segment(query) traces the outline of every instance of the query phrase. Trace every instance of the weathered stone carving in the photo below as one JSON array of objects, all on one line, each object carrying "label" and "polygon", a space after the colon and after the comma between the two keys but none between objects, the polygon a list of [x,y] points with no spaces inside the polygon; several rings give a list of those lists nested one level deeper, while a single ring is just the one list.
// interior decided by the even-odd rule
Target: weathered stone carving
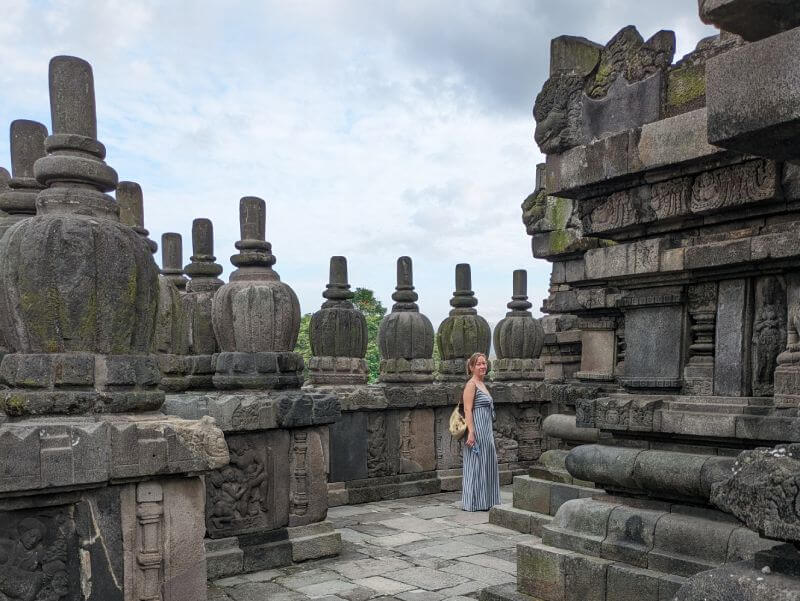
[{"label": "weathered stone carving", "polygon": [[537,408],[525,408],[521,413],[516,422],[516,430],[518,445],[518,459],[522,461],[534,461],[538,460],[542,452],[542,416],[540,412]]},{"label": "weathered stone carving", "polygon": [[292,445],[291,452],[293,456],[291,461],[293,469],[291,471],[293,481],[290,512],[294,515],[299,516],[303,516],[307,513],[309,505],[309,472],[307,460],[308,456],[308,431],[301,429],[296,429],[292,431]]},{"label": "weathered stone carving", "polygon": [[300,325],[300,310],[298,300],[293,290],[280,280],[279,276],[272,268],[276,260],[271,251],[271,244],[265,240],[266,204],[261,198],[245,197],[240,200],[240,225],[242,239],[235,244],[240,252],[230,260],[238,268],[230,275],[230,282],[217,290],[213,298],[212,311],[213,328],[221,350],[216,359],[216,372],[213,379],[216,388],[275,388],[299,386],[303,381],[303,357],[294,352]]},{"label": "weathered stone carving", "polygon": [[309,364],[310,380],[312,384],[365,384],[368,376],[368,368],[364,358],[367,345],[367,328],[365,315],[350,302],[353,297],[347,277],[347,263],[345,257],[330,257],[330,280],[322,296],[326,299],[321,309],[313,314],[310,325],[309,334],[313,356]]},{"label": "weathered stone carving", "polygon": [[35,121],[23,120],[14,120],[10,127],[10,149],[13,178],[7,179],[7,184],[0,192],[0,210],[5,214],[0,217],[0,237],[15,223],[36,213],[36,196],[43,187],[34,177],[34,163],[45,155],[45,140],[48,134],[45,126]]},{"label": "weathered stone carving", "polygon": [[502,408],[497,408],[497,417],[493,424],[493,428],[497,455],[499,463],[514,463],[518,461],[519,457],[519,444],[516,439],[519,434],[517,430],[515,415],[510,409]]},{"label": "weathered stone carving", "polygon": [[[106,149],[97,141],[92,71],[87,62],[71,57],[56,57],[50,64],[51,109],[54,133],[45,140],[46,156],[36,161],[35,177],[44,188],[37,197],[37,215],[13,225],[0,241],[0,297],[2,326],[8,344],[16,353],[3,357],[2,375],[15,390],[4,393],[4,404],[18,415],[41,412],[113,412],[158,408],[164,396],[156,390],[158,379],[155,359],[150,357],[158,290],[158,272],[146,242],[135,231],[119,222],[117,203],[105,193],[117,187],[117,173],[102,161]],[[59,390],[60,403],[52,403],[52,390]],[[53,372],[55,365],[71,365],[67,371]],[[35,381],[24,374],[36,373]]]},{"label": "weathered stone carving", "polygon": [[183,293],[186,291],[187,279],[184,274],[183,267],[182,237],[179,233],[170,232],[162,234],[161,240],[162,252],[162,268],[161,273],[172,282],[179,292]]},{"label": "weathered stone carving", "polygon": [[510,310],[494,329],[494,347],[497,357],[493,365],[494,380],[543,379],[544,375],[538,360],[543,344],[544,334],[541,324],[531,316],[530,309],[532,305],[527,299],[527,271],[516,269],[513,273],[513,299],[506,305]]},{"label": "weathered stone carving", "polygon": [[157,482],[144,482],[137,485],[136,490],[136,506],[137,528],[136,534],[137,560],[137,575],[135,584],[138,598],[142,600],[157,599],[161,598],[161,586],[164,557],[163,540],[164,518],[164,492],[162,486]]},{"label": "weathered stone carving", "polygon": [[388,471],[387,456],[387,441],[386,418],[385,413],[369,413],[367,417],[367,428],[368,444],[367,467],[368,477],[372,478],[387,475]]},{"label": "weathered stone carving", "polygon": [[490,327],[484,318],[478,315],[475,307],[478,303],[471,288],[471,272],[469,264],[457,264],[456,269],[456,286],[450,303],[453,308],[446,319],[441,323],[437,331],[436,340],[441,359],[439,366],[439,380],[463,381],[467,380],[466,361],[474,352],[481,352],[488,355],[491,339]]},{"label": "weathered stone carving", "polygon": [[693,181],[690,205],[691,212],[700,214],[717,211],[722,208],[742,206],[751,203],[781,198],[780,177],[776,163],[770,160],[760,159],[701,173]]},{"label": "weathered stone carving", "polygon": [[383,382],[432,382],[434,369],[433,352],[434,332],[430,320],[420,312],[416,301],[418,297],[413,285],[413,265],[410,257],[400,257],[397,261],[397,285],[392,297],[395,303],[390,314],[384,317],[379,327],[378,342],[381,359],[379,379]]},{"label": "weathered stone carving", "polygon": [[[162,375],[160,387],[167,392],[178,392],[185,390],[184,371],[185,373],[184,356],[186,352],[186,324],[181,306],[180,295],[172,280],[163,274],[158,275],[159,288],[158,309],[153,345]],[[122,181],[118,185],[116,195],[120,211],[120,221],[134,230],[145,240],[154,255],[157,250],[157,244],[149,238],[149,231],[144,228],[143,199],[141,187],[136,182]]]},{"label": "weathered stone carving", "polygon": [[533,112],[536,123],[534,138],[542,153],[548,154],[562,152],[584,142],[582,108],[581,99],[586,79],[580,75],[568,72],[552,74],[536,97]]},{"label": "weathered stone carving", "polygon": [[228,444],[230,455],[230,464],[206,475],[207,495],[207,530],[212,537],[222,536],[265,529],[269,526],[267,514],[272,511],[271,494],[269,479],[271,464],[274,460],[271,449],[255,439],[255,435],[237,435],[228,437]]},{"label": "weathered stone carving", "polygon": [[773,396],[774,372],[777,366],[777,357],[785,349],[786,333],[786,289],[782,278],[767,276],[756,280],[754,318],[752,330],[751,359],[751,391],[754,396]]},{"label": "weathered stone carving", "polygon": [[691,343],[689,349],[689,359],[684,371],[684,385],[686,392],[691,394],[708,395],[713,394],[714,370],[714,339],[717,303],[717,286],[715,282],[691,285],[688,289],[688,309],[691,322]]},{"label": "weathered stone carving", "polygon": [[57,601],[76,598],[80,591],[77,563],[74,559],[78,547],[74,522],[66,510],[60,508],[53,510],[26,510],[0,513],[0,599],[11,601]]},{"label": "weathered stone carving", "polygon": [[185,358],[186,386],[191,389],[213,389],[213,372],[212,357],[219,349],[213,328],[212,317],[212,306],[214,294],[224,283],[218,277],[223,271],[222,266],[216,263],[213,244],[213,223],[208,219],[201,218],[193,220],[192,229],[193,252],[190,263],[183,270],[192,278],[186,285],[186,293],[180,297],[186,321],[188,354]]},{"label": "weathered stone carving", "polygon": [[800,274],[791,273],[786,275],[787,299],[786,350],[779,354],[777,358],[777,367],[774,376],[774,394],[776,406],[792,408],[800,407]]}]

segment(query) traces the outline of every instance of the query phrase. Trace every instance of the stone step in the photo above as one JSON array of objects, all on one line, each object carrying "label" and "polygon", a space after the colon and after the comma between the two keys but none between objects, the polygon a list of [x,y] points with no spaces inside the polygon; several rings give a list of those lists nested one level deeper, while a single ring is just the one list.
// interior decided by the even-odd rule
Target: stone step
[{"label": "stone step", "polygon": [[219,539],[205,539],[206,558],[207,568],[207,579],[214,580],[237,574],[243,573],[243,553],[238,544],[238,540],[234,537]]},{"label": "stone step", "polygon": [[341,535],[329,521],[325,521],[286,529],[292,549],[292,562],[299,562],[338,555],[341,550]]},{"label": "stone step", "polygon": [[603,493],[597,489],[571,484],[555,482],[527,476],[518,476],[514,478],[513,507],[546,515],[554,515],[560,506],[568,500],[588,497]]},{"label": "stone step", "polygon": [[671,599],[680,587],[687,582],[687,578],[632,566],[542,544],[529,544],[519,543],[517,547],[517,596],[503,597],[501,591],[488,592],[486,601],[505,599],[509,601],[525,601],[531,598],[543,601],[563,601],[568,598],[584,601],[612,601],[634,599],[645,601],[658,601]]},{"label": "stone step", "polygon": [[551,522],[553,518],[550,516],[513,507],[511,504],[503,504],[492,507],[489,513],[489,523],[527,534],[532,534],[536,536],[541,536],[542,526]]},{"label": "stone step", "polygon": [[479,601],[540,601],[530,596],[519,592],[515,583],[506,584],[491,586],[480,591]]}]

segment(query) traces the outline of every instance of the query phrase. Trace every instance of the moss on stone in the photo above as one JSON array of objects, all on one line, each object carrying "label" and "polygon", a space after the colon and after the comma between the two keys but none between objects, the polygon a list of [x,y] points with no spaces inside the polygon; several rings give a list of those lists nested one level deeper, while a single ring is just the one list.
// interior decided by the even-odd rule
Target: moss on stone
[{"label": "moss on stone", "polygon": [[556,230],[550,233],[549,244],[550,249],[553,254],[560,254],[566,252],[570,243],[573,241],[573,238],[567,230],[564,229],[560,230]]},{"label": "moss on stone", "polygon": [[2,410],[9,416],[16,417],[24,414],[25,406],[26,404],[24,398],[17,395],[10,395],[2,398]]},{"label": "moss on stone", "polygon": [[671,107],[680,107],[691,103],[704,96],[706,91],[705,71],[703,65],[689,65],[669,72],[667,95],[667,105]]}]

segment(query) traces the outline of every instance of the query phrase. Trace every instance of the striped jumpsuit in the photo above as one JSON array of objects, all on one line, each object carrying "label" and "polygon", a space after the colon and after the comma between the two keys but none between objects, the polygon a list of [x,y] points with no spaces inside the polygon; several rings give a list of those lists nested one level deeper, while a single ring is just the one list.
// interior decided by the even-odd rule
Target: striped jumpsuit
[{"label": "striped jumpsuit", "polygon": [[499,478],[498,466],[492,426],[494,410],[492,397],[476,387],[473,409],[474,430],[478,453],[464,443],[463,448],[463,472],[462,495],[462,509],[466,511],[485,511],[500,503]]}]

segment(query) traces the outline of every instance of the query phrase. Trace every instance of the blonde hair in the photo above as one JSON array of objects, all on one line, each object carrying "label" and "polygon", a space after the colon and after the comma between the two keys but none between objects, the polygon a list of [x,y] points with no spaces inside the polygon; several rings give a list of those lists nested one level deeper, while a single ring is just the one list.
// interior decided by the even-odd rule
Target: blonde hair
[{"label": "blonde hair", "polygon": [[466,367],[467,375],[472,376],[472,371],[476,364],[478,359],[482,356],[488,363],[488,359],[484,353],[480,352],[474,352],[469,358],[466,362]]}]

